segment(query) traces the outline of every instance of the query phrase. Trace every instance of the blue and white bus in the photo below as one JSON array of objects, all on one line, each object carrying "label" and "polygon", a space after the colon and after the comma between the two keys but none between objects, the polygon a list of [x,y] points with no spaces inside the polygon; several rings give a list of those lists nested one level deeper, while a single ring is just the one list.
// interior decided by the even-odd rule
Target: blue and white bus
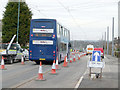
[{"label": "blue and white bus", "polygon": [[56,60],[57,56],[59,61],[59,62],[63,61],[66,54],[68,58],[69,56],[70,51],[69,53],[70,39],[70,31],[66,28],[58,23],[57,20],[53,19],[32,19],[31,21],[30,32],[29,49],[29,60],[34,61],[38,64],[41,61],[39,60],[50,61]]}]

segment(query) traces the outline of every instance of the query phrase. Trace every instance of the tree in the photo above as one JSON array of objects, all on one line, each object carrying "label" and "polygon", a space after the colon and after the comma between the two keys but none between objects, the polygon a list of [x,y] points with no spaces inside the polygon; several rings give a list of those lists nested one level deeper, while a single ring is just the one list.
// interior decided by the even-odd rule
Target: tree
[{"label": "tree", "polygon": [[[17,34],[17,28],[18,12],[18,2],[8,2],[7,6],[4,8],[6,9],[3,15],[2,24],[3,22],[2,29],[2,39],[3,41],[1,42],[6,43],[10,42],[10,41],[13,36],[13,35]],[[20,10],[19,25],[19,32],[18,39],[19,37],[18,42],[23,46],[25,46],[29,41],[29,36],[30,26],[30,22],[32,17],[32,13],[25,2],[20,2]],[[13,41],[16,42],[16,39]]]}]

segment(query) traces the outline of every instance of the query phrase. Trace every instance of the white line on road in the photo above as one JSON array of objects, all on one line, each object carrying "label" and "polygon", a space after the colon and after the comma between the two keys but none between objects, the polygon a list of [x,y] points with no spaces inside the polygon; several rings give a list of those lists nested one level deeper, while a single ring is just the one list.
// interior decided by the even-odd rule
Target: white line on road
[{"label": "white line on road", "polygon": [[78,88],[80,84],[83,79],[83,76],[82,76],[76,85],[74,90],[78,90],[76,89]]},{"label": "white line on road", "polygon": [[84,76],[87,72],[87,69],[85,72],[81,77],[77,83],[74,90],[78,90],[77,89],[81,83],[84,77]]}]

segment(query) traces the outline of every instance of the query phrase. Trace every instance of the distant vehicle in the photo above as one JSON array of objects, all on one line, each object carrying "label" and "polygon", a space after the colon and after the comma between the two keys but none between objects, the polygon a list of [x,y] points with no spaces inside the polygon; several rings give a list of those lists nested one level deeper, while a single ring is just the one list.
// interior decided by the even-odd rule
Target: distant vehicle
[{"label": "distant vehicle", "polygon": [[[16,35],[14,35],[10,42],[10,43],[0,43],[0,55],[4,57],[4,61],[10,63],[11,64],[15,62],[13,61],[20,61],[23,54],[23,50],[20,45],[21,44],[13,43],[12,43],[14,40]],[[0,59],[0,61],[1,61],[1,60]]]},{"label": "distant vehicle", "polygon": [[94,48],[94,50],[99,51],[101,51],[101,57],[104,58],[104,52],[103,48]]},{"label": "distant vehicle", "polygon": [[90,54],[91,55],[94,49],[94,46],[89,44],[88,46],[87,44],[86,52],[87,50],[86,55]]},{"label": "distant vehicle", "polygon": [[29,51],[26,49],[25,48],[23,52],[24,58],[25,60],[29,60]]},{"label": "distant vehicle", "polygon": [[41,61],[39,60],[50,61],[56,60],[56,59],[58,55],[58,58],[59,62],[63,61],[65,56],[69,57],[70,52],[69,48],[70,50],[70,31],[57,22],[57,20],[53,19],[32,19],[31,21],[30,32],[29,49],[29,60],[34,61],[38,64]]}]

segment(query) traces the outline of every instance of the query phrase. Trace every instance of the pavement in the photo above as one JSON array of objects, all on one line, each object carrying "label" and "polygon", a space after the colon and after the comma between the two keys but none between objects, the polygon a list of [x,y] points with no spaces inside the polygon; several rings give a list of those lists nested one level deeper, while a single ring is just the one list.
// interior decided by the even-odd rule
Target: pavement
[{"label": "pavement", "polygon": [[[118,59],[118,58],[110,56],[111,55],[106,55],[104,60],[105,62],[105,68],[103,68],[103,73],[102,78],[96,78],[95,76],[91,78],[90,76],[89,78],[89,68],[87,68],[86,74],[83,75],[83,79],[82,80],[79,84],[79,87],[77,88],[118,88],[118,65],[119,63],[120,64],[119,62],[118,64]],[[94,69],[92,70],[98,72],[101,70],[97,68],[98,69]]]}]

